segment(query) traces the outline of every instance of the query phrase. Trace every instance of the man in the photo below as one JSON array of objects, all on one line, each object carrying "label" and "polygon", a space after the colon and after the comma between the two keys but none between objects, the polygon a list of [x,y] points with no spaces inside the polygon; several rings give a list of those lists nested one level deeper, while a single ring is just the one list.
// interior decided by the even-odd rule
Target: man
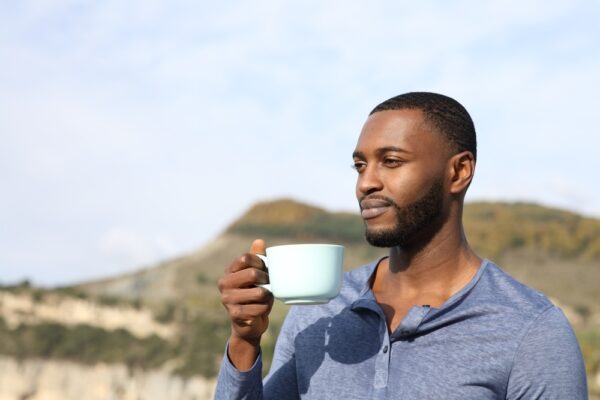
[{"label": "man", "polygon": [[259,240],[253,243],[250,252],[233,261],[219,283],[222,299],[232,322],[232,331],[220,372],[216,398],[222,399],[508,399],[587,399],[587,390],[584,366],[576,339],[564,315],[541,294],[515,281],[490,261],[481,259],[468,245],[462,223],[464,196],[474,176],[476,157],[475,129],[467,111],[454,99],[434,93],[408,93],[385,101],[372,111],[361,132],[353,157],[358,175],[356,193],[366,228],[366,238],[371,245],[389,248],[389,256],[346,274],[340,295],[325,305],[292,307],[280,332],[271,369],[263,384],[261,372],[260,338],[267,328],[273,297],[257,284],[269,282],[264,265],[254,253],[264,254],[265,243]]}]

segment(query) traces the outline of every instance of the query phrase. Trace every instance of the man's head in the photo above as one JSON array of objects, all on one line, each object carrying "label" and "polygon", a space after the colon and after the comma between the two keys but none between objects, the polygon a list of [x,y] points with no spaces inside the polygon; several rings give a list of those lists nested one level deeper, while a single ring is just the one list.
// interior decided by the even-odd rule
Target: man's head
[{"label": "man's head", "polygon": [[475,161],[477,154],[476,134],[474,124],[467,110],[457,101],[447,96],[435,93],[427,92],[411,92],[393,97],[379,104],[371,111],[370,115],[379,112],[389,110],[416,109],[421,110],[424,116],[425,122],[431,125],[431,127],[444,136],[456,152],[469,151],[473,154]]},{"label": "man's head", "polygon": [[387,247],[397,246],[406,247],[428,241],[450,218],[460,219],[464,195],[471,181],[474,171],[476,147],[475,130],[469,114],[459,103],[448,97],[432,93],[409,93],[384,101],[372,111],[363,128],[354,153],[354,165],[359,174],[356,190],[366,228],[367,241],[376,246]]}]

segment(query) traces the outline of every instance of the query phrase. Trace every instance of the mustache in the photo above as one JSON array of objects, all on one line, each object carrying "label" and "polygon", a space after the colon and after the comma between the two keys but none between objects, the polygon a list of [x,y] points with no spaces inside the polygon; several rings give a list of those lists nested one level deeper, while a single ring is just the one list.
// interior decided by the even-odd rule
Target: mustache
[{"label": "mustache", "polygon": [[368,200],[376,200],[383,201],[396,208],[400,208],[395,201],[388,197],[381,195],[364,195],[366,196],[362,196],[359,200],[359,206],[361,210],[363,209],[362,205],[363,201]]}]

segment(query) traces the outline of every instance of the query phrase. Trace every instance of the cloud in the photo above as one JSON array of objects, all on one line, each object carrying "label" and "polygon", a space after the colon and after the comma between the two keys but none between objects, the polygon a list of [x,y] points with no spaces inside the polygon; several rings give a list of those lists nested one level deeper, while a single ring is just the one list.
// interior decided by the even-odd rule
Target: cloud
[{"label": "cloud", "polygon": [[[350,155],[366,114],[378,102],[407,90],[432,90],[448,93],[464,103],[473,115],[479,132],[481,156],[471,198],[533,199],[600,215],[598,188],[593,186],[599,166],[595,152],[599,145],[592,116],[600,99],[594,88],[600,84],[599,56],[590,50],[599,32],[594,19],[598,6],[582,1],[471,2],[443,3],[427,1],[409,6],[398,2],[357,3],[327,2],[285,3],[274,1],[227,3],[199,3],[150,1],[64,2],[13,2],[0,15],[0,94],[0,178],[6,189],[0,200],[1,239],[11,256],[0,254],[0,265],[13,265],[43,281],[56,282],[102,271],[133,267],[192,249],[211,239],[256,199],[292,196],[333,209],[355,209]],[[47,258],[32,258],[27,246],[47,249]],[[29,237],[29,243],[16,246],[14,231]],[[52,234],[52,250],[43,246]],[[571,186],[556,184],[556,176]]]}]

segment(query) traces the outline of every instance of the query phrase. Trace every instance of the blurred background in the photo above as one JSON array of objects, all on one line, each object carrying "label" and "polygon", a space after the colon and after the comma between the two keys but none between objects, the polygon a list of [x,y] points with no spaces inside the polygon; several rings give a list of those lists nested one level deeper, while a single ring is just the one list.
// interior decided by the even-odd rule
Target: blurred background
[{"label": "blurred background", "polygon": [[[375,2],[290,2],[264,1],[228,3],[168,1],[0,1],[0,381],[0,399],[210,399],[228,329],[214,283],[224,267],[258,235],[272,243],[326,239],[347,245],[347,269],[369,261],[380,253],[362,243],[362,224],[357,215],[351,154],[368,111],[383,100],[407,91],[433,91],[450,95],[469,109],[478,133],[479,154],[476,177],[467,197],[466,224],[470,241],[483,257],[491,258],[522,281],[547,293],[569,315],[584,353],[592,399],[600,393],[600,185],[600,142],[595,115],[600,96],[599,4],[585,1]],[[268,353],[287,309],[278,304],[265,346]]]}]

